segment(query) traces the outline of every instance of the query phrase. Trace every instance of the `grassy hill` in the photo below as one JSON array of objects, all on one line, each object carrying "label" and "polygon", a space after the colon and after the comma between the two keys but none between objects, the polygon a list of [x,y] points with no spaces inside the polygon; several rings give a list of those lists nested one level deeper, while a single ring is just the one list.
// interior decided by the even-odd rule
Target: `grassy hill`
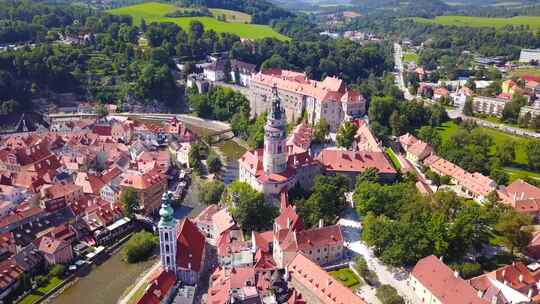
[{"label": "grassy hill", "polygon": [[524,25],[528,25],[532,29],[540,29],[540,17],[536,16],[520,16],[509,18],[476,17],[470,16],[453,16],[438,16],[434,19],[418,18],[411,18],[415,21],[421,23],[437,24],[449,26],[457,26],[480,27],[493,27],[500,28],[509,25],[517,26]]},{"label": "grassy hill", "polygon": [[154,22],[171,22],[175,23],[186,30],[192,20],[197,20],[203,23],[206,29],[211,29],[219,33],[226,32],[235,34],[243,38],[256,39],[271,37],[283,40],[287,40],[289,38],[275,31],[271,27],[264,25],[247,24],[241,23],[251,20],[251,16],[247,14],[239,12],[221,9],[209,9],[215,16],[224,15],[232,22],[223,22],[211,17],[186,17],[172,18],[164,17],[165,14],[173,12],[179,8],[172,5],[152,2],[118,8],[109,11],[109,13],[117,15],[128,15],[132,16],[135,24],[139,24],[143,18],[147,24]]}]

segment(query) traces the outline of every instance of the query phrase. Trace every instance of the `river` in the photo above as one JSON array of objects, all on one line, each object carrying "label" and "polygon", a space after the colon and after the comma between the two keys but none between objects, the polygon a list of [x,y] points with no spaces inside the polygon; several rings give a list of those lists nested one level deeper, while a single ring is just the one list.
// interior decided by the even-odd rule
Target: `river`
[{"label": "river", "polygon": [[137,278],[143,274],[156,260],[152,260],[135,264],[128,264],[122,260],[122,250],[120,249],[114,253],[111,257],[101,264],[93,268],[89,274],[81,278],[57,297],[50,301],[51,304],[112,304],[116,303],[125,290],[130,286],[135,283]]}]

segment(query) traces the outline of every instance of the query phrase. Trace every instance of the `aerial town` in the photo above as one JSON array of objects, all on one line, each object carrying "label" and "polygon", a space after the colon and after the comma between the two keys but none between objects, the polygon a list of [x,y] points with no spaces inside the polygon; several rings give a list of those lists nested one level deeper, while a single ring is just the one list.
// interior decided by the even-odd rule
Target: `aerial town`
[{"label": "aerial town", "polygon": [[0,0],[0,265],[0,303],[27,304],[285,304],[540,304],[540,16],[540,5],[534,1],[421,1],[293,0],[73,1]]}]

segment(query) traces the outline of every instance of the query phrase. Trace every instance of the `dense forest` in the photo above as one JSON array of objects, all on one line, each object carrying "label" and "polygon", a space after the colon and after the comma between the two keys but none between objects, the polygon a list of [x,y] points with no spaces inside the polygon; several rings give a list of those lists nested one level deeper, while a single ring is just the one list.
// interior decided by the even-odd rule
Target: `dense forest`
[{"label": "dense forest", "polygon": [[[387,44],[360,46],[348,40],[334,40],[316,35],[302,35],[302,22],[311,22],[295,16],[274,25],[292,33],[295,38],[285,42],[269,38],[260,40],[241,42],[239,36],[206,30],[201,22],[193,22],[186,31],[172,23],[133,25],[130,16],[113,16],[102,12],[65,5],[53,5],[38,4],[28,1],[11,2],[0,0],[5,9],[0,13],[4,22],[25,25],[26,30],[20,31],[12,27],[2,28],[4,40],[0,39],[0,43],[36,43],[15,50],[0,52],[0,111],[7,112],[19,111],[27,107],[34,98],[50,98],[54,93],[69,92],[88,100],[97,100],[107,103],[138,103],[159,107],[165,107],[178,111],[181,107],[184,94],[177,81],[193,71],[195,64],[214,52],[228,52],[231,59],[238,59],[252,63],[262,68],[276,67],[289,68],[307,72],[309,76],[319,79],[328,75],[340,76],[351,84],[358,83],[372,75],[379,76],[392,67],[391,47]],[[186,69],[181,72],[176,68],[176,62],[186,63]],[[76,40],[69,43],[61,42],[66,36]]]}]

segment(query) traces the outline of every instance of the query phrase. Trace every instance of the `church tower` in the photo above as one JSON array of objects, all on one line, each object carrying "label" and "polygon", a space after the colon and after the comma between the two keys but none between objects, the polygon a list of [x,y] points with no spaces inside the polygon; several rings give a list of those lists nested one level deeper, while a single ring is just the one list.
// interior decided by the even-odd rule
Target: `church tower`
[{"label": "church tower", "polygon": [[172,271],[176,276],[176,259],[177,241],[176,237],[177,231],[177,221],[174,217],[174,211],[171,205],[171,193],[165,192],[162,197],[162,204],[159,212],[160,220],[158,224],[158,228],[160,241],[160,259],[165,271]]},{"label": "church tower", "polygon": [[263,166],[265,174],[283,173],[287,168],[286,141],[285,131],[286,127],[285,113],[281,105],[281,102],[276,85],[274,85],[273,90],[272,104],[269,114],[268,112],[267,122],[264,129],[264,147]]}]

